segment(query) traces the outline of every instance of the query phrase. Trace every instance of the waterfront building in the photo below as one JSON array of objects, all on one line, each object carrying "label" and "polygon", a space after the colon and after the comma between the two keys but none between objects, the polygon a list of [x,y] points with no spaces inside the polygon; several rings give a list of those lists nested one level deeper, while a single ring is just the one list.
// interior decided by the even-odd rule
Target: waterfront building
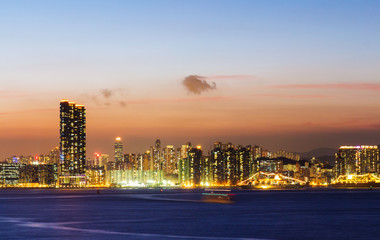
[{"label": "waterfront building", "polygon": [[116,169],[112,170],[106,170],[106,184],[112,186],[117,186],[124,187],[122,186],[141,187],[150,187],[166,185],[164,181],[164,175],[163,171],[139,170],[123,170]]},{"label": "waterfront building", "polygon": [[246,146],[247,147],[238,146],[236,153],[237,163],[237,177],[238,181],[242,181],[249,178],[253,173],[254,172],[253,163],[253,157],[251,147],[250,145]]},{"label": "waterfront building", "polygon": [[212,167],[214,184],[226,184],[227,179],[226,174],[226,170],[227,170],[225,162],[223,158],[224,155],[222,149],[222,143],[220,142],[215,142],[214,145],[213,149],[211,151],[211,161],[213,166]]},{"label": "waterfront building", "polygon": [[19,184],[20,172],[21,167],[25,166],[25,164],[15,163],[0,163],[0,185],[5,186],[16,186]]},{"label": "waterfront building", "polygon": [[238,169],[236,157],[236,151],[232,143],[229,143],[225,146],[227,147],[223,155],[223,161],[224,169],[227,171],[223,174],[226,176],[227,184],[230,185],[234,185],[237,183],[238,177]]},{"label": "waterfront building", "polygon": [[178,179],[180,183],[185,183],[186,179],[188,179],[189,178],[188,173],[189,172],[188,169],[189,168],[187,159],[188,155],[188,151],[192,148],[192,146],[190,142],[189,142],[184,145],[181,146],[178,156],[178,165],[177,163],[178,171]]},{"label": "waterfront building", "polygon": [[96,166],[94,167],[88,167],[86,171],[87,185],[88,186],[103,186],[105,183],[105,170],[104,166]]},{"label": "waterfront building", "polygon": [[86,111],[84,106],[63,99],[60,103],[60,169],[60,185],[65,186],[81,186],[85,185],[86,150]]},{"label": "waterfront building", "polygon": [[337,177],[341,175],[353,175],[357,174],[357,175],[369,173],[380,173],[379,150],[378,146],[341,146],[336,154],[336,164],[335,168],[336,176]]},{"label": "waterfront building", "polygon": [[213,170],[214,165],[212,161],[212,157],[210,156],[204,156],[202,157],[201,168],[201,185],[206,186],[210,186],[214,185],[214,181],[213,176],[214,178]]},{"label": "waterfront building", "polygon": [[184,162],[182,171],[183,176],[183,180],[182,183],[186,186],[200,186],[201,184],[201,179],[202,165],[201,167],[202,153],[201,146],[197,146],[196,148],[192,148],[188,150],[187,157],[182,161]]},{"label": "waterfront building", "polygon": [[20,168],[20,176],[19,181],[20,185],[24,186],[25,187],[45,186],[50,186],[52,187],[56,185],[58,174],[57,164],[34,164],[30,165],[25,165]]},{"label": "waterfront building", "polygon": [[[266,158],[263,158],[259,159],[259,170],[263,172],[272,173],[282,173],[283,171],[283,161],[282,161],[279,159],[272,159]],[[294,169],[295,171],[295,167],[294,165]]]}]

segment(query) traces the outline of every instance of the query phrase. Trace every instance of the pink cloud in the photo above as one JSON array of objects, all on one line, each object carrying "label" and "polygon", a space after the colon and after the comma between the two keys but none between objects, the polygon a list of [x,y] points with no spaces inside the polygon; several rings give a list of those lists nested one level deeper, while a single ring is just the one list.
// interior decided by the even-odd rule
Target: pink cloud
[{"label": "pink cloud", "polygon": [[209,76],[205,78],[212,80],[225,79],[257,79],[257,77],[253,75],[213,75],[215,76]]},{"label": "pink cloud", "polygon": [[292,95],[274,94],[256,94],[255,97],[271,97],[288,98],[329,98],[333,96],[325,95]]},{"label": "pink cloud", "polygon": [[380,83],[344,83],[340,84],[299,84],[279,85],[274,85],[271,87],[275,88],[296,89],[338,89],[359,90],[363,90],[380,91]]},{"label": "pink cloud", "polygon": [[213,101],[226,100],[230,99],[230,98],[219,96],[217,97],[204,97],[184,98],[175,98],[169,99],[171,98],[163,99],[149,99],[135,100],[125,101],[126,105],[131,104],[143,104],[162,103],[168,103],[187,102],[194,102],[209,101]]}]

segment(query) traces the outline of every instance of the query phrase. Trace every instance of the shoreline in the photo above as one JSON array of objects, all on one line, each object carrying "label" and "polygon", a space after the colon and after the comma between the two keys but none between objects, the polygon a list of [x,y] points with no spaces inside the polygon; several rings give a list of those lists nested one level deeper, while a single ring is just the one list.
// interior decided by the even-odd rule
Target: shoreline
[{"label": "shoreline", "polygon": [[[296,191],[294,190],[301,191],[305,191],[338,190],[351,190],[356,189],[360,190],[367,189],[371,190],[380,189],[380,186],[320,186],[322,187],[314,186],[307,186],[305,187],[292,188],[290,187],[271,187],[267,188],[253,187],[248,188],[234,187],[213,187],[212,189],[218,189],[222,190],[224,189],[234,191]],[[151,187],[147,188],[131,187],[119,187],[115,188],[105,187],[75,187],[67,188],[45,187],[0,187],[0,193],[2,189],[3,190],[21,190],[19,191],[28,190],[59,190],[57,191],[64,190],[161,190],[203,190],[210,189],[210,187],[206,188],[193,188],[171,187]]]}]

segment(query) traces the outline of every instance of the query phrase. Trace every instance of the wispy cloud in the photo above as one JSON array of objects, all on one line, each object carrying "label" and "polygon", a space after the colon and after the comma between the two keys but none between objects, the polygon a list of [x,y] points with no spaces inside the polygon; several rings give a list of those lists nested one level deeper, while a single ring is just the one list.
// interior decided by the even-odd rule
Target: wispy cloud
[{"label": "wispy cloud", "polygon": [[109,89],[101,89],[100,92],[104,98],[108,98],[107,99],[111,97],[114,93],[115,92]]},{"label": "wispy cloud", "polygon": [[339,89],[358,90],[379,91],[380,91],[380,83],[343,83],[339,84],[298,84],[278,85],[272,85],[271,87],[275,88],[292,89]]},{"label": "wispy cloud", "polygon": [[99,93],[88,95],[89,94],[82,95],[85,97],[89,99],[98,105],[109,106],[114,104],[115,103],[119,104],[120,106],[124,107],[126,106],[125,102],[121,100],[125,95],[123,89],[101,89],[97,92]]},{"label": "wispy cloud", "polygon": [[237,79],[257,79],[257,77],[253,75],[216,75],[212,76],[208,76],[204,78],[212,80],[227,79],[232,79],[230,80]]},{"label": "wispy cloud", "polygon": [[317,94],[309,95],[305,94],[301,95],[293,95],[275,94],[255,94],[254,97],[269,97],[286,98],[301,98],[305,99],[310,98],[330,98],[333,96],[327,95],[315,95]]},{"label": "wispy cloud", "polygon": [[213,101],[225,100],[229,100],[232,98],[229,98],[220,96],[218,97],[204,97],[184,98],[172,98],[154,99],[150,99],[132,100],[124,102],[126,105],[133,104],[145,104],[164,103],[169,103],[188,102],[194,102]]},{"label": "wispy cloud", "polygon": [[198,95],[202,93],[203,92],[216,89],[216,84],[217,83],[213,82],[210,84],[204,79],[206,78],[201,76],[195,75],[189,75],[191,76],[187,76],[182,82],[182,83],[188,91],[190,93]]}]

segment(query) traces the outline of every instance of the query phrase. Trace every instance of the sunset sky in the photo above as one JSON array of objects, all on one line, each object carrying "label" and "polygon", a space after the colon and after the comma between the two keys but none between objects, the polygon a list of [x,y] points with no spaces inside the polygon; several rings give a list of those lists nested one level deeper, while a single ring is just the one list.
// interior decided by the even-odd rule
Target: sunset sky
[{"label": "sunset sky", "polygon": [[[86,105],[87,111],[87,154],[90,158],[95,151],[112,154],[115,136],[122,136],[126,152],[143,152],[159,137],[163,145],[170,144],[178,146],[188,141],[203,145],[206,151],[215,140],[237,144],[256,144],[270,150],[306,151],[319,147],[335,147],[348,144],[380,144],[380,1],[242,1],[209,0],[205,1],[67,1],[0,1],[0,160],[15,155],[47,154],[51,148],[59,145],[59,103],[62,98]],[[190,75],[200,76],[201,84],[207,83],[210,87],[198,93],[191,92],[182,81]]]}]

